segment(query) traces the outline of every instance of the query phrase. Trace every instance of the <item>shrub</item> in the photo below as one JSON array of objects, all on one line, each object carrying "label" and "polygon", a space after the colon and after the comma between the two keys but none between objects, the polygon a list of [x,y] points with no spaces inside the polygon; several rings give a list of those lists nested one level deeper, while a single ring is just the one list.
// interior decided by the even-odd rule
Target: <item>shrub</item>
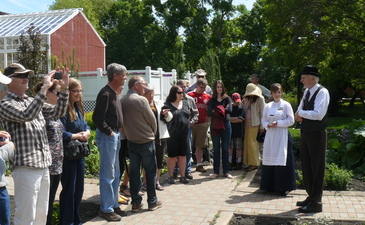
[{"label": "shrub", "polygon": [[327,163],[334,163],[340,167],[349,170],[353,172],[355,178],[360,179],[365,176],[365,139],[364,135],[365,125],[365,121],[361,120],[353,120],[353,122],[347,125],[346,129],[330,130],[328,135],[329,137],[327,155]]},{"label": "shrub", "polygon": [[95,130],[96,128],[96,127],[92,119],[92,117],[93,111],[89,112],[88,112],[84,114],[85,120],[92,130]]},{"label": "shrub", "polygon": [[100,161],[98,149],[96,145],[95,135],[95,131],[92,131],[91,135],[89,139],[90,151],[90,155],[87,157],[85,157],[85,176],[89,177],[93,177],[98,175],[99,173],[99,163]]},{"label": "shrub", "polygon": [[340,168],[336,165],[336,164],[332,163],[330,164],[326,164],[325,177],[325,185],[328,189],[333,190],[338,190],[338,191],[342,190],[346,190],[347,186],[351,179],[353,175],[351,171],[344,170]]},{"label": "shrub", "polygon": [[296,174],[296,184],[297,186],[301,186],[304,185],[303,177],[302,172],[301,170],[295,170]]},{"label": "shrub", "polygon": [[[336,165],[336,164],[332,163],[330,164],[326,164],[325,177],[324,176],[325,189],[332,190],[346,190],[348,184],[351,180],[353,175],[351,171],[344,170],[340,168]],[[295,170],[296,174],[296,182],[297,186],[304,186],[303,176],[301,170]]]}]

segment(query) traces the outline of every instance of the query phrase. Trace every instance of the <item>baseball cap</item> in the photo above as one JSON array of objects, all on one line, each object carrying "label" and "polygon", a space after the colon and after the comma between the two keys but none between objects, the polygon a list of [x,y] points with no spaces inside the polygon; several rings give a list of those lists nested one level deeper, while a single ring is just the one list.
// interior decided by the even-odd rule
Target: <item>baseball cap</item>
[{"label": "baseball cap", "polygon": [[241,97],[239,93],[234,93],[233,92],[232,97],[233,102],[241,102]]},{"label": "baseball cap", "polygon": [[12,80],[8,77],[2,74],[1,70],[0,72],[0,83],[7,84],[9,84]]}]

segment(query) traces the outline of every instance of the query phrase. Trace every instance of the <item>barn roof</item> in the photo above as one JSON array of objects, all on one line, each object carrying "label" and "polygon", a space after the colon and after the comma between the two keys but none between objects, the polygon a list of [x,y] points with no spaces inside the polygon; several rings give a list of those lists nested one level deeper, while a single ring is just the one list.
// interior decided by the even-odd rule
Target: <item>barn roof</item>
[{"label": "barn roof", "polygon": [[15,36],[20,36],[23,32],[27,30],[31,24],[40,29],[40,34],[51,34],[83,10],[80,7],[76,9],[72,9],[54,10],[34,13],[16,14],[0,15],[0,37]]}]

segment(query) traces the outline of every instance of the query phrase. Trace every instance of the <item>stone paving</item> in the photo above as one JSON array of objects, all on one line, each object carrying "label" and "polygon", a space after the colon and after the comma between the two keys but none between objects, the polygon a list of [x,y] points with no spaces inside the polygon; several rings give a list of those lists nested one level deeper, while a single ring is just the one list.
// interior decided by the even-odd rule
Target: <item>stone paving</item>
[{"label": "stone paving", "polygon": [[[208,177],[212,172],[212,166],[209,165],[207,173],[193,172],[194,179],[188,184],[183,184],[177,181],[173,186],[166,183],[166,174],[162,176],[161,180],[165,187],[165,191],[157,191],[158,198],[163,202],[163,207],[154,211],[147,211],[147,207],[146,196],[143,201],[144,208],[141,212],[135,213],[130,212],[131,206],[121,205],[122,209],[127,211],[128,215],[119,222],[108,222],[95,215],[95,218],[85,223],[86,225],[121,224],[179,224],[186,225],[211,224],[215,222],[217,224],[228,224],[233,214],[242,215],[254,215],[296,218],[294,217],[298,217],[303,219],[326,218],[333,220],[351,221],[357,224],[365,224],[365,193],[348,191],[344,192],[339,192],[325,191],[323,199],[323,212],[314,214],[299,214],[295,205],[297,201],[304,200],[306,196],[305,190],[295,190],[285,197],[274,194],[261,191],[256,188],[247,187],[257,171],[254,171],[247,174],[242,181],[242,171],[232,171],[233,180],[221,176],[213,180]],[[85,189],[83,200],[99,203],[99,191],[98,180],[94,179],[85,179]],[[13,189],[12,178],[7,179],[12,182],[8,187],[9,193],[13,195]]]}]

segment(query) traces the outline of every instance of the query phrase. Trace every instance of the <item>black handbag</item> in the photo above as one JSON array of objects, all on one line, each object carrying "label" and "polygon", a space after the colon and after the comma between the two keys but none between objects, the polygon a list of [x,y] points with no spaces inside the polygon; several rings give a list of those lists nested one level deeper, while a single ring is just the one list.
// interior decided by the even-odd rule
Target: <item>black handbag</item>
[{"label": "black handbag", "polygon": [[265,137],[266,133],[266,129],[264,129],[264,130],[261,134],[260,131],[258,133],[256,138],[257,142],[262,143],[264,142]]},{"label": "black handbag", "polygon": [[88,142],[84,142],[77,140],[71,140],[70,142],[66,142],[63,147],[64,149],[64,159],[69,160],[75,160],[80,159],[89,155],[90,153],[90,147]]}]

